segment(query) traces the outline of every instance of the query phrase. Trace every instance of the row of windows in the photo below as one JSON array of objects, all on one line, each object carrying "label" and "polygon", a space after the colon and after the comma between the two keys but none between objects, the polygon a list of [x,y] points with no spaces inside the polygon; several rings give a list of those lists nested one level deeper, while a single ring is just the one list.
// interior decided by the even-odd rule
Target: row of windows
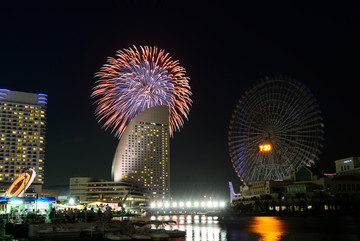
[{"label": "row of windows", "polygon": [[125,172],[125,177],[129,176],[129,177],[137,179],[144,179],[148,178],[153,180],[164,179],[168,177],[168,173],[166,171],[166,176],[163,170],[162,174],[160,173],[156,173],[152,174],[145,172],[137,173],[133,171],[131,173],[129,172]]},{"label": "row of windows", "polygon": [[[39,136],[39,133],[37,132],[33,132],[35,133],[23,134],[1,134],[1,141],[5,141],[6,139],[12,141],[17,138],[20,140],[23,139],[33,139],[37,140]],[[42,135],[40,139],[43,139],[43,137]]]},{"label": "row of windows", "polygon": [[27,121],[23,121],[25,122],[14,123],[16,122],[1,122],[1,126],[2,132],[10,133],[11,130],[29,131],[36,130],[45,130],[45,123],[43,122],[36,122],[38,121],[33,122]]},{"label": "row of windows", "polygon": [[0,153],[8,152],[15,153],[31,154],[31,153],[35,154],[39,152],[43,151],[43,148],[37,146],[42,146],[40,145],[30,146],[24,146],[20,145],[15,148],[17,149],[13,148],[10,151],[10,148],[6,148],[6,150],[4,145],[4,147],[0,146]]},{"label": "row of windows", "polygon": [[1,115],[4,116],[4,115],[8,116],[12,116],[13,118],[22,117],[39,117],[44,118],[46,114],[44,110],[38,111],[40,110],[29,110],[17,108],[13,108],[3,107],[0,106]]},{"label": "row of windows", "polygon": [[45,118],[45,115],[43,114],[39,115],[39,114],[19,113],[16,112],[12,113],[7,113],[1,112],[0,115],[0,120],[3,120],[7,118],[11,118],[14,121],[18,119],[21,120],[38,120],[42,118]]},{"label": "row of windows", "polygon": [[[147,162],[134,161],[130,160],[121,163],[122,168],[142,167],[145,165],[149,167],[149,168],[158,169],[159,165],[157,164],[159,164],[158,160],[152,161],[153,162],[144,160]],[[166,164],[168,164],[167,162],[169,161],[165,160]]]},{"label": "row of windows", "polygon": [[[166,175],[168,171],[168,168],[165,168],[165,166],[162,166],[162,168],[158,168],[161,170],[156,170],[154,171],[153,169],[149,170],[142,170],[144,171],[136,170],[132,170],[135,168],[127,167],[126,167],[122,169],[122,173],[125,173],[127,175],[128,172],[130,174],[128,175],[141,174],[154,176],[158,176],[160,175],[164,176],[166,171]],[[130,172],[131,170],[131,174]]]},{"label": "row of windows", "polygon": [[360,191],[360,184],[356,184],[352,183],[354,184],[338,184],[338,190],[341,191]]},{"label": "row of windows", "polygon": [[[0,164],[14,165],[16,164],[20,165],[20,164],[25,162],[29,163],[33,162],[37,162],[39,161],[36,159],[20,159],[18,157],[15,161],[15,158],[12,158],[5,160],[0,156],[1,157],[0,162]],[[41,161],[38,162],[41,163],[43,164],[43,163],[42,159]]]},{"label": "row of windows", "polygon": [[45,107],[40,107],[35,105],[25,104],[19,104],[21,103],[17,104],[18,103],[5,102],[1,101],[0,104],[0,108],[16,107],[24,110],[29,110],[30,108],[30,110],[34,109],[37,110]]},{"label": "row of windows", "polygon": [[6,124],[6,122],[12,122],[7,124],[18,123],[34,123],[34,121],[38,123],[35,124],[45,124],[42,122],[38,122],[45,119],[45,115],[44,114],[38,115],[40,114],[29,114],[19,115],[15,115],[12,113],[8,113],[0,112],[0,121]]},{"label": "row of windows", "polygon": [[[15,115],[27,115],[34,116],[34,115],[38,116],[40,114],[38,113],[45,114],[45,111],[43,110],[39,111],[39,109],[33,110],[35,109],[18,108],[14,107],[16,108],[10,107],[0,106],[0,110],[4,113],[11,113]],[[33,114],[34,113],[36,114]]]},{"label": "row of windows", "polygon": [[160,126],[169,126],[167,124],[163,124],[150,122],[138,122],[138,124],[142,124],[141,127],[147,127],[142,125],[145,125]]},{"label": "row of windows", "polygon": [[[43,149],[44,148],[35,146],[29,147],[27,147],[25,146],[20,145],[15,148],[17,149],[13,148],[12,147],[10,151],[10,147],[6,146],[0,146],[0,153],[8,152],[15,153],[32,154],[30,153],[37,154],[39,152],[43,151]],[[39,146],[41,146],[40,144]]]},{"label": "row of windows", "polygon": [[[3,177],[5,178],[1,177],[0,176],[0,181],[4,180],[5,181],[13,181],[17,178],[11,177]],[[40,181],[41,183],[43,179],[41,178],[36,178],[35,181]]]},{"label": "row of windows", "polygon": [[18,148],[19,146],[24,147],[37,147],[35,146],[44,147],[45,145],[46,144],[42,141],[30,140],[25,141],[21,142],[4,142],[0,142],[0,148],[2,149],[6,149],[6,150],[10,149],[11,150],[16,149],[20,149]]},{"label": "row of windows", "polygon": [[[142,168],[142,166],[141,164],[129,163],[122,164],[122,169],[127,171],[128,170],[138,169]],[[164,168],[169,166],[167,162],[166,164],[158,165],[148,165],[149,168],[153,168],[151,169],[156,171],[152,171],[155,173],[157,172],[166,169]],[[140,173],[140,170],[136,170],[136,171]]]},{"label": "row of windows", "polygon": [[[35,170],[37,170],[37,172],[41,172],[42,170],[42,168],[41,167],[37,168],[30,165],[25,165],[27,166],[24,166],[20,169],[0,169],[0,176],[4,175],[1,173],[20,173],[20,174],[24,172],[24,169],[28,169],[31,168]],[[9,174],[4,174],[7,175]]]},{"label": "row of windows", "polygon": [[15,160],[16,157],[18,159],[16,160],[27,159],[37,158],[38,156],[38,154],[42,154],[45,152],[29,153],[25,154],[23,153],[21,154],[17,153],[16,155],[13,153],[6,153],[0,152],[0,157],[1,157],[7,161],[11,160]]},{"label": "row of windows", "polygon": [[[27,123],[25,124],[32,123],[36,124],[35,123],[39,124],[39,122],[42,118],[36,117],[28,117],[18,118],[8,115],[0,114],[0,120],[5,126],[6,124],[10,125],[14,123]],[[40,122],[43,126],[44,124],[44,122]]]}]

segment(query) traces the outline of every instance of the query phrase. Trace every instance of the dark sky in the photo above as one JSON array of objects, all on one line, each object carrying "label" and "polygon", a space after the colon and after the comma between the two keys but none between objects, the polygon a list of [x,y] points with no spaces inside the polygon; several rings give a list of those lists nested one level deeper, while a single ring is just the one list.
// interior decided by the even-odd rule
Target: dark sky
[{"label": "dark sky", "polygon": [[252,5],[202,2],[184,3],[180,1],[103,1],[66,4],[60,1],[49,1],[44,5],[32,1],[25,4],[0,4],[0,87],[20,91],[48,94],[47,140],[46,151],[45,186],[68,184],[70,177],[87,175],[110,180],[112,160],[118,141],[110,132],[105,132],[94,116],[95,107],[90,96],[96,80],[94,75],[106,61],[107,56],[113,56],[117,50],[136,45],[155,45],[167,51],[187,70],[193,94],[193,103],[189,118],[180,132],[176,133],[171,141],[171,187],[175,198],[185,194],[195,197],[203,194],[228,197],[228,180],[233,182],[237,190],[240,182],[234,171],[228,154],[227,137],[229,122],[234,108],[241,95],[255,83],[268,75],[284,75],[295,78],[303,83],[312,91],[320,106],[325,125],[325,142],[319,165],[327,172],[334,171],[334,160],[342,158],[360,155],[359,60],[360,53],[359,16],[360,9],[350,5],[340,4],[305,5],[288,3],[264,4],[257,2]]}]

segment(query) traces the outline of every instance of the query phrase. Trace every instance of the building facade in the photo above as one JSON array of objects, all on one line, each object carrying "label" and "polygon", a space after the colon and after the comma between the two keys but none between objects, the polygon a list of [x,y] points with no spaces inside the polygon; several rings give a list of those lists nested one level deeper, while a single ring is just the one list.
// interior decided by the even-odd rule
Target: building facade
[{"label": "building facade", "polygon": [[70,187],[69,185],[70,191],[70,196],[76,196],[78,201],[81,202],[87,201],[88,187],[88,183],[94,181],[96,181],[97,180],[91,177],[72,177],[74,178],[70,178]]},{"label": "building facade", "polygon": [[13,91],[5,89],[0,89],[0,153],[0,182],[1,188],[0,192],[5,192],[6,190],[17,177],[27,170],[31,168],[36,171],[36,177],[33,183],[27,192],[32,192],[41,193],[41,187],[44,181],[45,140],[46,124],[46,113],[47,95]]},{"label": "building facade", "polygon": [[360,175],[360,157],[348,157],[350,158],[339,159],[341,160],[336,160],[335,163],[336,171],[337,175]]},{"label": "building facade", "polygon": [[155,106],[144,111],[135,116],[129,124],[121,137],[114,157],[112,169],[112,174],[114,182],[125,182],[132,183],[143,189],[147,196],[153,200],[161,200],[170,198],[170,152],[169,129],[169,110],[168,106]]},{"label": "building facade", "polygon": [[290,175],[282,181],[271,181],[273,180],[259,182],[248,185],[242,186],[240,190],[242,195],[237,199],[245,198],[260,197],[270,195],[277,197],[279,193],[283,196],[288,197],[294,197],[300,194],[303,194],[310,197],[321,192],[325,195],[360,195],[360,175],[322,175],[318,170],[306,166],[302,166],[297,170],[291,170]]},{"label": "building facade", "polygon": [[122,203],[129,207],[140,209],[148,206],[148,199],[141,190],[137,187],[130,183],[122,182],[118,182],[98,180],[94,178],[90,177],[71,177],[70,180],[70,197],[75,198],[77,202],[84,203],[100,202],[107,203]]}]

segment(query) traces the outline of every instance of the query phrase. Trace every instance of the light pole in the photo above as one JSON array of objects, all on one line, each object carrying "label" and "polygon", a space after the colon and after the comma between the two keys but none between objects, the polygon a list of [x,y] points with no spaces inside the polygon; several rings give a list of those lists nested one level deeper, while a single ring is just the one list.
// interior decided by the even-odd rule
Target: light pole
[{"label": "light pole", "polygon": [[23,192],[23,196],[25,199],[25,194],[26,180],[26,170],[24,167],[25,172],[24,170],[24,179]]}]

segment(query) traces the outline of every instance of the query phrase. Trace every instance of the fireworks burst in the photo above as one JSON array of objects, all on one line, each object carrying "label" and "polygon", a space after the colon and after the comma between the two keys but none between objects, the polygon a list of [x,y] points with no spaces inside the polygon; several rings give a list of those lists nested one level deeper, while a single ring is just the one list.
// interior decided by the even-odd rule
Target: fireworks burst
[{"label": "fireworks burst", "polygon": [[105,120],[104,126],[105,130],[111,127],[116,136],[120,138],[128,123],[139,113],[151,107],[163,105],[169,106],[169,126],[170,136],[174,131],[178,131],[183,124],[183,116],[188,120],[189,107],[192,102],[190,98],[191,94],[189,83],[189,78],[185,76],[186,70],[176,61],[172,60],[170,55],[161,50],[156,47],[140,46],[140,50],[134,46],[131,48],[117,51],[116,58],[109,57],[107,62],[95,76],[99,78],[91,96],[97,98],[97,102],[96,115],[99,121]]}]

